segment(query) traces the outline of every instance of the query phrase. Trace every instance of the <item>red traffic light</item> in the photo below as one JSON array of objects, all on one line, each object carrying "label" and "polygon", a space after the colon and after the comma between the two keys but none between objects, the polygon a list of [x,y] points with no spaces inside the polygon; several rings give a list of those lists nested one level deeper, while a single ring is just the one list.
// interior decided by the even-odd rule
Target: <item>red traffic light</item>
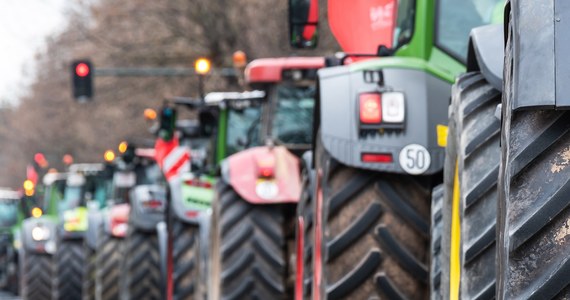
[{"label": "red traffic light", "polygon": [[78,63],[75,69],[77,76],[81,77],[85,77],[89,75],[90,71],[90,70],[89,66],[85,63]]}]

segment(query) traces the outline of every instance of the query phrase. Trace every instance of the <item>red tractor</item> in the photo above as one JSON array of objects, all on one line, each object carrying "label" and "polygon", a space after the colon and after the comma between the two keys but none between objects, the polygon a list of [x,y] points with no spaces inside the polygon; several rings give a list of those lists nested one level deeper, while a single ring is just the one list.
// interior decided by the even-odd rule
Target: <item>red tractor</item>
[{"label": "red tractor", "polygon": [[243,299],[255,297],[262,299],[291,299],[293,288],[293,276],[288,258],[293,249],[295,208],[301,193],[301,154],[312,148],[312,133],[316,71],[324,66],[324,58],[291,58],[261,59],[251,62],[246,69],[246,81],[252,88],[265,90],[266,96],[264,100],[250,103],[240,103],[243,107],[231,112],[227,119],[227,129],[244,124],[241,119],[250,118],[254,120],[245,131],[247,136],[232,136],[229,129],[226,137],[227,151],[230,156],[221,163],[221,178],[218,183],[213,207],[211,228],[210,295],[212,299],[231,297]]}]

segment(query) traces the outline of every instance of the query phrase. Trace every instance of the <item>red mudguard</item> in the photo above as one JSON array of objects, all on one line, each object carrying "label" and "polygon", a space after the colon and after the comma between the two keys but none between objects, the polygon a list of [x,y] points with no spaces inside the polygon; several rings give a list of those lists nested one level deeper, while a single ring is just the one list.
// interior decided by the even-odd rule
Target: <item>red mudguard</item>
[{"label": "red mudguard", "polygon": [[[228,173],[229,177],[229,183],[238,194],[247,201],[253,204],[298,203],[301,193],[300,160],[292,154],[283,146],[277,147],[256,147],[234,154],[228,158],[229,169]],[[266,183],[270,182],[278,187],[274,196],[269,198],[263,198],[257,193],[258,185]]]}]

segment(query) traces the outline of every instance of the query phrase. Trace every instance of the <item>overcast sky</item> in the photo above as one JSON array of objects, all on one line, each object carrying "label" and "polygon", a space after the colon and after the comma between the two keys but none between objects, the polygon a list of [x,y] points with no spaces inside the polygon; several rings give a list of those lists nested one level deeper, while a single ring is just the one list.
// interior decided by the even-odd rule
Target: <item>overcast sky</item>
[{"label": "overcast sky", "polygon": [[67,0],[0,0],[0,100],[7,100],[14,103],[19,95],[23,93],[27,84],[34,73],[34,66],[33,61],[35,52],[43,47],[45,38],[51,34],[61,31],[65,23],[64,14]]}]

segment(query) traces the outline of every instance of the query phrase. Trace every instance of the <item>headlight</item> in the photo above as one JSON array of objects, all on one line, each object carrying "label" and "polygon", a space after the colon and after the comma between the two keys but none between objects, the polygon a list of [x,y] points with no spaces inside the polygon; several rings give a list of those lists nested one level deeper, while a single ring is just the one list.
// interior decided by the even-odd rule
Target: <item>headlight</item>
[{"label": "headlight", "polygon": [[39,241],[46,240],[49,238],[50,234],[49,230],[46,228],[41,226],[37,226],[32,229],[32,237],[35,241]]}]

